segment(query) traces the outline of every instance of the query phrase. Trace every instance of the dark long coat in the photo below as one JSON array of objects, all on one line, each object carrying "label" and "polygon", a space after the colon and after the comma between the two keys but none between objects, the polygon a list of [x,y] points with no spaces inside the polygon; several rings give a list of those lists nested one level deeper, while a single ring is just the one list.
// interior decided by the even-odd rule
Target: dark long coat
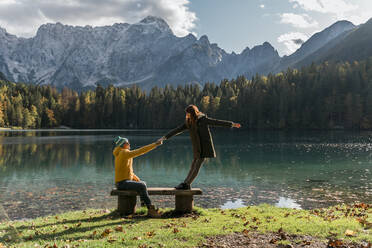
[{"label": "dark long coat", "polygon": [[171,137],[179,134],[183,132],[188,129],[189,129],[194,155],[194,158],[212,158],[216,157],[215,150],[209,126],[232,127],[233,122],[229,121],[219,120],[210,118],[203,114],[204,115],[199,115],[195,125],[187,126],[186,122],[176,128],[172,130],[167,134],[165,135],[166,139],[170,139]]}]

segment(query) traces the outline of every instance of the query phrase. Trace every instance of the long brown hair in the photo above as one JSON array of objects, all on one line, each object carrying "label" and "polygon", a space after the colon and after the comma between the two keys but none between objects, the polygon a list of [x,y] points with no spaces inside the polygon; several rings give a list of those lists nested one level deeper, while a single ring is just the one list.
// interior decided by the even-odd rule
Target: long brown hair
[{"label": "long brown hair", "polygon": [[185,112],[190,114],[190,118],[187,118],[186,116],[186,122],[188,126],[190,126],[196,123],[198,116],[203,113],[201,112],[200,112],[197,106],[190,104],[192,105],[187,106],[185,110]]}]

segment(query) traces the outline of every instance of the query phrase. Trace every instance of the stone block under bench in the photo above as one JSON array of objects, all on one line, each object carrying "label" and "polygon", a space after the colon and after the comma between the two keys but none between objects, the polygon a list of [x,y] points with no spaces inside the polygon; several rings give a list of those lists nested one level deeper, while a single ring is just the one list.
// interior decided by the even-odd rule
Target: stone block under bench
[{"label": "stone block under bench", "polygon": [[[202,195],[202,190],[199,188],[193,188],[189,190],[177,190],[174,188],[148,188],[149,195],[175,195],[175,210],[178,212],[191,213],[194,203],[193,198],[194,195]],[[118,196],[118,210],[120,214],[127,215],[134,214],[137,200],[137,192],[133,191],[112,189],[111,194],[113,196]]]}]

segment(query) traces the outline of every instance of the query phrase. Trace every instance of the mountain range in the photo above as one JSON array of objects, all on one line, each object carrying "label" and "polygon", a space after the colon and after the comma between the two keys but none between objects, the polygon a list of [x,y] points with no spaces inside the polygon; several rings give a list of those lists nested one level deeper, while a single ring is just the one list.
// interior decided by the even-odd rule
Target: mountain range
[{"label": "mountain range", "polygon": [[52,84],[58,88],[67,87],[79,90],[95,87],[97,84],[123,86],[136,84],[145,89],[149,89],[155,86],[163,87],[167,84],[178,85],[189,83],[194,83],[202,85],[207,82],[214,82],[218,83],[225,78],[230,79],[242,75],[249,78],[256,74],[276,73],[289,67],[294,68],[307,65],[313,62],[320,63],[324,61],[350,61],[364,59],[372,55],[372,19],[364,24],[357,26],[348,21],[339,21],[308,39],[297,51],[290,55],[281,57],[272,45],[266,42],[251,49],[247,48],[239,54],[226,52],[216,44],[210,42],[207,36],[202,36],[198,39],[192,34],[182,37],[175,36],[167,23],[161,18],[149,16],[134,24],[115,24],[111,26],[94,27],[88,26],[82,27],[64,25],[60,23],[41,25],[33,38],[20,38],[10,34],[4,29],[0,28],[0,71],[9,81],[39,84]]}]

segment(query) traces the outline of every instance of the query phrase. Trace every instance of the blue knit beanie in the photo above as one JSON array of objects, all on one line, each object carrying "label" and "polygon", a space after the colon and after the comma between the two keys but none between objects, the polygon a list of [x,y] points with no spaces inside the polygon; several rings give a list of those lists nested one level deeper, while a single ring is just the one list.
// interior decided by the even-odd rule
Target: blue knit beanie
[{"label": "blue knit beanie", "polygon": [[118,136],[114,138],[113,143],[113,144],[115,147],[120,146],[121,146],[126,143],[129,143],[129,140],[126,138],[120,137],[122,136]]}]

